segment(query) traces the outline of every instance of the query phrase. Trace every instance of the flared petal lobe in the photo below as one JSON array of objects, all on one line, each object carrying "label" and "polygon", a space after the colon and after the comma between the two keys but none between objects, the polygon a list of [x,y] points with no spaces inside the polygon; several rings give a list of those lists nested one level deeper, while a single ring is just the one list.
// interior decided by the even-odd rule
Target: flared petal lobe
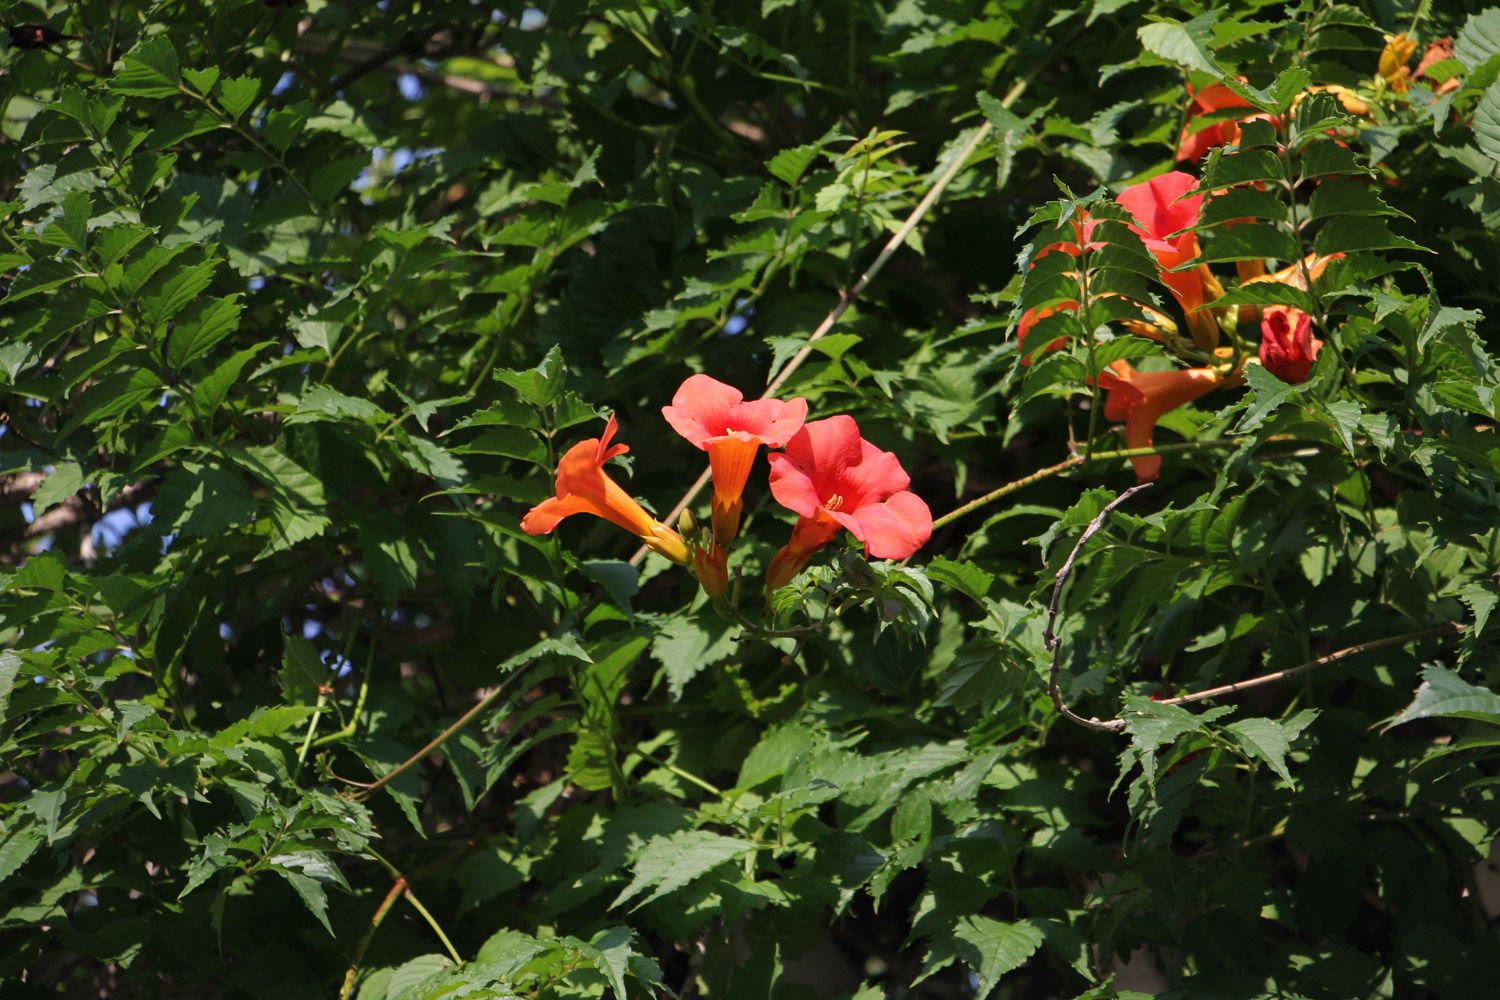
[{"label": "flared petal lobe", "polygon": [[549,534],[562,519],[576,513],[589,513],[606,519],[641,538],[647,546],[680,565],[687,564],[689,554],[680,536],[654,519],[621,487],[605,474],[603,466],[607,460],[629,451],[624,444],[609,445],[617,428],[615,417],[611,414],[603,436],[573,445],[559,462],[555,496],[533,507],[521,520],[522,529],[531,534]]}]

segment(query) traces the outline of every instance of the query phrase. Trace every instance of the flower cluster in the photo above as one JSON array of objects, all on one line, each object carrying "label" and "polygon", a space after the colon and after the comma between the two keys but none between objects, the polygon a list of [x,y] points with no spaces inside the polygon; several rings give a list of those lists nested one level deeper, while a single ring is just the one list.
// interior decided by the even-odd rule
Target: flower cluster
[{"label": "flower cluster", "polygon": [[[1242,384],[1244,363],[1251,360],[1240,324],[1259,324],[1258,361],[1268,371],[1290,384],[1307,381],[1323,342],[1313,336],[1314,317],[1289,305],[1217,305],[1225,289],[1201,258],[1198,234],[1208,193],[1197,177],[1174,170],[1126,188],[1115,198],[1128,226],[1154,260],[1159,279],[1182,310],[1191,344],[1179,339],[1176,323],[1144,303],[1132,303],[1142,318],[1119,320],[1131,332],[1158,340],[1197,366],[1162,372],[1141,372],[1119,359],[1097,373],[1098,385],[1107,391],[1103,409],[1107,419],[1126,423],[1126,441],[1132,450],[1151,448],[1155,424],[1164,414],[1214,389]],[[1195,91],[1189,86],[1189,118],[1179,138],[1177,160],[1197,162],[1218,146],[1238,145],[1247,122],[1261,119],[1280,129],[1278,118],[1259,110],[1222,83]],[[1236,261],[1240,286],[1272,281],[1306,292],[1334,259],[1344,254],[1308,255],[1270,273],[1263,258]],[[1055,337],[1044,346],[1028,345],[1025,340],[1042,319],[1081,308],[1071,297],[1026,310],[1018,320],[1022,365],[1029,365],[1037,354],[1065,347],[1068,337]],[[1046,245],[1031,264],[1057,250],[1077,259],[1108,244],[1096,232],[1102,220],[1080,209],[1062,228],[1072,227],[1073,239]],[[1393,61],[1410,57],[1410,47],[1393,43],[1382,57],[1380,74],[1393,81],[1398,75]],[[1158,455],[1139,455],[1131,459],[1139,480],[1155,479],[1162,463]],[[1082,264],[1077,271],[1063,271],[1087,298],[1091,279]],[[1351,112],[1369,107],[1341,88],[1327,87]],[[1243,106],[1250,111],[1241,119],[1225,119],[1223,111]],[[1210,115],[1213,122],[1203,128],[1195,119]],[[1226,227],[1255,219],[1224,221]],[[1221,346],[1227,336],[1232,346]]]},{"label": "flower cluster", "polygon": [[691,565],[708,595],[718,601],[728,590],[728,551],[740,533],[744,494],[760,446],[785,451],[769,454],[771,493],[776,501],[799,515],[789,542],[773,557],[765,575],[767,593],[790,583],[814,555],[846,528],[876,558],[903,559],[915,553],[932,535],[932,516],[925,502],[909,491],[910,480],[895,456],[862,439],[856,422],[846,414],[808,422],[805,399],[745,401],[740,391],[702,374],[688,377],[662,412],[669,425],[688,442],[707,453],[713,482],[709,528],[702,531],[689,513],[680,522],[681,533],[657,521],[603,471],[604,462],[629,450],[625,445],[609,445],[617,426],[612,415],[603,436],[571,447],[559,465],[555,496],[531,509],[520,524],[529,534],[549,533],[563,517],[582,512],[602,517],[639,536],[648,547],[679,565]]}]

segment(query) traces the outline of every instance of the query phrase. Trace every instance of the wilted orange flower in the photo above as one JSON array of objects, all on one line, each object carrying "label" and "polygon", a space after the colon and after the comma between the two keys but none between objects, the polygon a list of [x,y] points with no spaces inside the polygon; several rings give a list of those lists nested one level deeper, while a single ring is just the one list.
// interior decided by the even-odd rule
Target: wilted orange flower
[{"label": "wilted orange flower", "polygon": [[[1104,416],[1111,421],[1126,421],[1126,445],[1132,449],[1152,447],[1155,423],[1166,413],[1197,398],[1226,382],[1224,374],[1212,368],[1182,369],[1165,372],[1139,372],[1122,360],[1114,362],[1099,374],[1098,384],[1109,391],[1105,401]],[[1131,461],[1139,482],[1145,482],[1157,478],[1162,463],[1159,455],[1132,456]]]},{"label": "wilted orange flower", "polygon": [[602,517],[640,537],[648,547],[679,565],[687,565],[689,554],[683,540],[676,532],[652,518],[639,504],[604,472],[602,465],[611,458],[629,451],[628,445],[609,445],[618,427],[612,414],[601,438],[587,440],[574,445],[560,460],[556,482],[556,495],[533,507],[522,520],[520,528],[531,534],[549,534],[563,518],[580,512]]},{"label": "wilted orange flower", "polygon": [[1345,257],[1343,252],[1326,255],[1310,254],[1302,261],[1294,263],[1276,272],[1248,279],[1245,284],[1264,281],[1274,281],[1308,291],[1311,283],[1321,276],[1331,261]]},{"label": "wilted orange flower", "polygon": [[1410,39],[1403,33],[1386,36],[1386,45],[1380,56],[1378,66],[1378,75],[1385,80],[1387,86],[1396,93],[1403,93],[1409,90],[1411,78],[1407,65],[1415,51],[1416,43],[1415,39]]}]

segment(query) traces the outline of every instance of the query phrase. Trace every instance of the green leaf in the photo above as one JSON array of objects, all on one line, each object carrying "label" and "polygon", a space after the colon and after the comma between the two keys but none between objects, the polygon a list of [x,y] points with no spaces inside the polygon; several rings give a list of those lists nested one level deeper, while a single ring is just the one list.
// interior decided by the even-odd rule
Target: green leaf
[{"label": "green leaf", "polygon": [[1477,636],[1483,632],[1489,616],[1500,599],[1493,586],[1478,582],[1472,582],[1457,590],[1457,596],[1468,605],[1475,620],[1473,634]]},{"label": "green leaf", "polygon": [[326,893],[323,886],[320,882],[297,871],[274,865],[272,870],[289,882],[308,909],[318,920],[331,936],[335,936],[327,915],[328,903]]},{"label": "green leaf", "polygon": [[977,982],[973,994],[974,1000],[986,1000],[1003,976],[1024,964],[1046,940],[1044,921],[1032,919],[1009,923],[982,916],[965,916],[955,927],[950,938],[939,938],[934,941],[915,985],[956,960],[961,961],[976,973]]},{"label": "green leaf", "polygon": [[32,497],[34,513],[39,515],[77,493],[85,485],[85,474],[81,464],[69,462],[58,464],[36,489]]},{"label": "green leaf", "polygon": [[1047,108],[1039,108],[1023,119],[1010,112],[1000,101],[989,94],[981,91],[977,96],[978,103],[992,126],[996,138],[997,188],[1004,189],[1008,181],[1016,152],[1023,146],[1034,123],[1046,113]]},{"label": "green leaf", "polygon": [[329,679],[330,671],[320,658],[317,650],[310,641],[300,636],[283,634],[284,662],[278,672],[284,700],[294,704],[314,704],[318,699],[319,687]]},{"label": "green leaf", "polygon": [[148,369],[135,369],[113,375],[90,387],[79,401],[77,410],[59,434],[59,438],[66,438],[80,426],[94,426],[112,417],[123,413],[159,393],[162,388],[161,379]]},{"label": "green leaf", "polygon": [[513,388],[526,402],[536,406],[546,406],[555,402],[562,395],[567,372],[560,347],[554,345],[535,368],[527,370],[496,369],[493,378]]},{"label": "green leaf", "polygon": [[702,830],[694,830],[651,839],[643,849],[639,860],[632,870],[633,880],[610,905],[611,909],[620,906],[653,886],[655,891],[631,909],[637,909],[691,882],[705,873],[754,849],[755,843]]},{"label": "green leaf", "polygon": [[124,64],[108,83],[113,93],[147,97],[174,97],[180,93],[180,79],[178,57],[167,35],[160,33],[149,37],[124,57]]},{"label": "green leaf", "polygon": [[1164,18],[1138,29],[1137,35],[1142,45],[1149,51],[1172,63],[1222,79],[1226,75],[1215,61],[1211,46],[1213,39],[1213,28],[1219,12],[1212,10],[1185,23]]},{"label": "green leaf", "polygon": [[43,836],[28,829],[21,829],[12,833],[0,845],[0,884],[20,868],[43,842]]},{"label": "green leaf", "polygon": [[246,76],[224,80],[218,84],[218,97],[230,119],[237,120],[253,105],[259,92],[260,85],[259,80]]},{"label": "green leaf", "polygon": [[174,369],[180,369],[209,351],[221,340],[237,329],[241,312],[240,295],[236,294],[212,299],[197,306],[189,316],[179,319],[175,328],[167,339],[167,361]]},{"label": "green leaf", "polygon": [[1278,721],[1266,718],[1251,718],[1226,725],[1225,731],[1233,735],[1248,755],[1260,758],[1289,786],[1296,787],[1285,764],[1285,756],[1289,751],[1289,738]]},{"label": "green leaf", "polygon": [[314,171],[308,183],[309,190],[318,201],[326,204],[342,191],[370,165],[371,155],[366,153],[344,158],[324,165]]},{"label": "green leaf", "polygon": [[149,327],[159,327],[178,313],[212,282],[215,273],[221,262],[221,258],[211,258],[198,264],[181,269],[166,279],[159,292],[142,298],[142,320]]},{"label": "green leaf", "polygon": [[[9,651],[0,652],[0,724],[5,721],[11,696],[15,686],[15,682],[23,665],[21,658],[13,652]],[[4,875],[0,873],[0,880],[4,880]]]},{"label": "green leaf", "polygon": [[200,412],[210,415],[217,411],[227,398],[231,389],[240,384],[240,377],[244,367],[266,348],[273,346],[274,342],[266,341],[238,352],[220,364],[207,376],[203,378],[193,390],[193,399]]},{"label": "green leaf", "polygon": [[959,591],[975,601],[982,603],[994,582],[995,577],[972,562],[957,563],[942,556],[936,556],[925,568],[928,577],[933,581],[943,583]]},{"label": "green leaf", "polygon": [[1282,380],[1259,365],[1252,364],[1245,367],[1245,378],[1251,393],[1251,403],[1235,430],[1240,433],[1253,429],[1258,426],[1273,412],[1295,395],[1304,392],[1308,384],[1292,385]]},{"label": "green leaf", "polygon": [[[1500,81],[1488,87],[1474,110],[1473,129],[1476,143],[1484,154],[1493,160],[1500,161]],[[1500,6],[1488,11],[1500,18]]]},{"label": "green leaf", "polygon": [[663,629],[652,642],[650,655],[662,665],[662,672],[668,680],[669,691],[674,701],[680,699],[688,683],[699,673],[735,653],[734,632],[728,622],[716,615],[679,616],[662,622]]},{"label": "green leaf", "polygon": [[1500,725],[1500,696],[1488,689],[1470,685],[1450,670],[1435,664],[1427,664],[1422,671],[1422,682],[1416,691],[1414,700],[1399,713],[1383,721],[1382,734],[1403,723],[1434,717],[1470,719]]},{"label": "green leaf", "polygon": [[1475,70],[1492,58],[1500,54],[1500,7],[1490,6],[1480,12],[1471,14],[1454,41],[1453,55],[1470,70]]}]

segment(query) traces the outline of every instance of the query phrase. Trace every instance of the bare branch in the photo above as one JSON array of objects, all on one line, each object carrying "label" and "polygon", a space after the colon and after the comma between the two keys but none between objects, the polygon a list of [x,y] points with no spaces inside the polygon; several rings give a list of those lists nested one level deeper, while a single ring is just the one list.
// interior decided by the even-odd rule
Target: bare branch
[{"label": "bare branch", "polygon": [[1054,630],[1063,588],[1084,545],[1100,529],[1109,513],[1136,493],[1150,487],[1152,483],[1144,483],[1126,490],[1103,508],[1091,521],[1058,571],[1049,608],[1048,622],[1044,634],[1044,641],[1048,649],[1052,651],[1048,691],[1059,713],[1079,725],[1098,731],[1116,732],[1124,726],[1123,720],[1102,721],[1096,718],[1085,719],[1072,711],[1063,701],[1059,687],[1061,640]]}]

